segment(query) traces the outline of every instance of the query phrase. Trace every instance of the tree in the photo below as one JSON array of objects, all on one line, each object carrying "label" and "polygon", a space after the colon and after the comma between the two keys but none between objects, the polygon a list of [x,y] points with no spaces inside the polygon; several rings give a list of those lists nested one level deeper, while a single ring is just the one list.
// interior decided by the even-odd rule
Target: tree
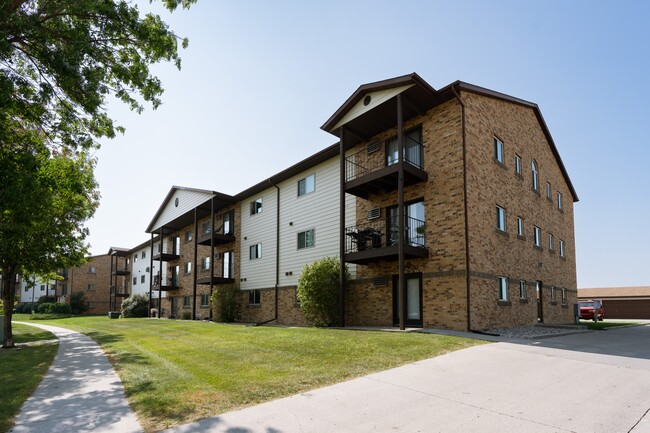
[{"label": "tree", "polygon": [[[340,263],[338,258],[334,257],[327,257],[309,264],[304,267],[298,279],[297,294],[300,304],[302,310],[308,323],[317,326],[331,326],[337,322],[338,316],[339,289],[340,284],[339,277]],[[349,272],[346,265],[345,272],[345,282],[350,279]]]},{"label": "tree", "polygon": [[[124,129],[114,124],[104,109],[107,99],[114,96],[139,113],[147,102],[155,108],[161,103],[162,83],[149,69],[152,64],[162,61],[172,61],[180,70],[179,39],[157,14],[141,14],[136,6],[124,0],[0,0],[0,270],[3,276],[2,296],[5,312],[3,347],[14,347],[11,320],[17,273],[41,274],[83,263],[87,254],[87,230],[82,226],[94,213],[100,196],[94,176],[95,161],[91,156],[101,137],[112,138]],[[196,0],[160,0],[172,12],[179,7],[188,8]],[[188,40],[181,40],[183,48]]]},{"label": "tree", "polygon": [[232,284],[226,284],[215,286],[211,295],[211,306],[214,319],[217,322],[231,323],[239,320],[241,315],[241,291],[238,285]]},{"label": "tree", "polygon": [[149,301],[148,297],[142,294],[134,294],[127,298],[122,301],[121,308],[121,316],[125,318],[148,317],[149,311]]}]

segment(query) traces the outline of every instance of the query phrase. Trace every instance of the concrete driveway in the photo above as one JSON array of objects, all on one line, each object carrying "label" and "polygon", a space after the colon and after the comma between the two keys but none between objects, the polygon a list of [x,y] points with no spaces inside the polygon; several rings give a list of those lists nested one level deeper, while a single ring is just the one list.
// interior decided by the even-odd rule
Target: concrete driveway
[{"label": "concrete driveway", "polygon": [[282,433],[297,432],[309,433],[362,432],[427,432],[536,433],[559,432],[610,433],[650,433],[650,325],[550,338],[542,340],[501,342],[478,346],[320,389],[267,403],[176,428],[169,432]]}]

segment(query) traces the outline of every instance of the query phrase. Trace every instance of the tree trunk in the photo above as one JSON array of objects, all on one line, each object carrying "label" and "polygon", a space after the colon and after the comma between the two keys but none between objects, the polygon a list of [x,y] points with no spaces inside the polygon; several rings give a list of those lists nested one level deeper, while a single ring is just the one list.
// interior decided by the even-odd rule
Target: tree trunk
[{"label": "tree trunk", "polygon": [[7,266],[3,269],[2,290],[2,297],[4,309],[4,340],[1,348],[15,348],[12,331],[12,317],[14,305],[14,301],[16,290],[16,265],[12,266]]}]

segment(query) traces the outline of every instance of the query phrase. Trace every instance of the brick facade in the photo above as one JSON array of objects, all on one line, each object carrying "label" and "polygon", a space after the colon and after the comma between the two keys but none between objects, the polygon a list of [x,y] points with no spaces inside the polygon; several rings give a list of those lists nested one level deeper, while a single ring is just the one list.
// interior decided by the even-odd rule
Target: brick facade
[{"label": "brick facade", "polygon": [[[68,302],[72,293],[82,292],[88,309],[84,314],[107,314],[109,310],[111,259],[109,255],[98,255],[91,257],[89,262],[82,266],[68,269],[66,278],[62,281],[57,283],[57,297],[63,296],[65,301]],[[66,294],[61,293],[64,283],[66,288]]]}]

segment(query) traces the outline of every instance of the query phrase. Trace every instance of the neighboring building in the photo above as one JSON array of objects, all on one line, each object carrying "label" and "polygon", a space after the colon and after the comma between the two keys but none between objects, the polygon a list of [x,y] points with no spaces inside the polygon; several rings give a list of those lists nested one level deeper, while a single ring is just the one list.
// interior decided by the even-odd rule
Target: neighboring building
[{"label": "neighboring building", "polygon": [[50,297],[54,300],[55,296],[55,283],[53,280],[45,281],[39,278],[35,278],[34,281],[29,281],[24,278],[20,278],[20,284],[16,289],[20,292],[19,303],[36,303],[40,298],[45,296]]},{"label": "neighboring building", "polygon": [[605,312],[605,317],[612,319],[650,319],[650,286],[638,286],[634,287],[619,287],[597,288],[584,288],[578,289],[578,300],[590,300],[597,299],[602,301]]},{"label": "neighboring building", "polygon": [[68,302],[72,293],[83,292],[87,308],[86,314],[106,314],[109,310],[111,275],[111,254],[91,256],[89,262],[79,267],[63,269],[60,273],[63,279],[57,283],[56,295],[59,300]]},{"label": "neighboring building", "polygon": [[464,330],[537,323],[570,323],[573,319],[572,305],[576,299],[576,279],[573,204],[578,198],[537,105],[459,81],[436,91],[417,75],[413,74],[362,86],[336,112],[321,128],[339,137],[339,142],[235,196],[204,190],[173,186],[148,227],[154,248],[151,264],[158,261],[162,274],[153,276],[152,291],[168,292],[168,300],[162,302],[170,317],[178,317],[187,310],[196,318],[209,318],[208,298],[215,285],[235,283],[244,291],[243,321],[304,324],[294,290],[302,267],[324,256],[340,256],[351,268],[353,281],[339,291],[345,325],[437,327]]}]

